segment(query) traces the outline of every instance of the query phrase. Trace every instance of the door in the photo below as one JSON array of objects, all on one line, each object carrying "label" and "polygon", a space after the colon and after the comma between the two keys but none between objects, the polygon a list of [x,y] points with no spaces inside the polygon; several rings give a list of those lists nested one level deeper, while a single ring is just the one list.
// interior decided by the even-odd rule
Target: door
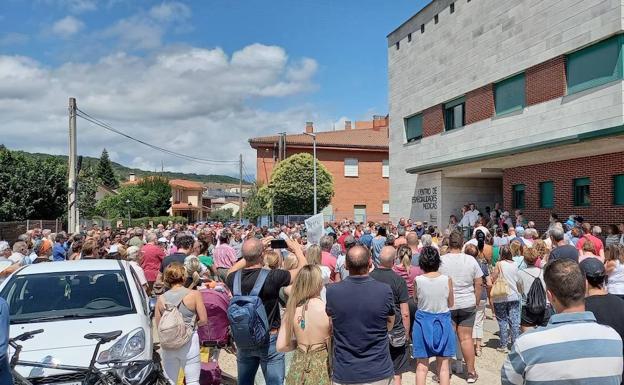
[{"label": "door", "polygon": [[367,221],[366,220],[366,205],[354,205],[354,222],[358,223]]}]

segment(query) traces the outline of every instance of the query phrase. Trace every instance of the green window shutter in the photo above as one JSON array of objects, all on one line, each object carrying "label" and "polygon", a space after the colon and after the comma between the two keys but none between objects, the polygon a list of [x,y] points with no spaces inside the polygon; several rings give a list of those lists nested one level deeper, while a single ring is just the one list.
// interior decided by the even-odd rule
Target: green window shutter
[{"label": "green window shutter", "polygon": [[614,81],[618,79],[622,79],[622,57],[621,53],[622,43],[622,36],[618,35],[568,55],[566,59],[568,95],[570,94],[581,91]]},{"label": "green window shutter", "polygon": [[523,109],[525,106],[525,73],[520,74],[499,82],[495,84],[495,100],[496,114],[500,115]]},{"label": "green window shutter", "polygon": [[590,178],[584,177],[586,178],[580,178],[574,179],[574,206],[590,206]]},{"label": "green window shutter", "polygon": [[422,121],[422,114],[418,114],[404,119],[406,137],[406,141],[409,142],[415,141],[421,139],[423,134]]},{"label": "green window shutter", "polygon": [[615,175],[614,178],[614,204],[617,205],[624,205],[624,174],[620,175]]},{"label": "green window shutter", "polygon": [[540,208],[554,208],[554,185],[552,181],[549,181],[540,183]]},{"label": "green window shutter", "polygon": [[513,185],[513,200],[512,204],[514,209],[524,209],[525,207],[525,185],[523,184],[519,184],[517,185]]}]

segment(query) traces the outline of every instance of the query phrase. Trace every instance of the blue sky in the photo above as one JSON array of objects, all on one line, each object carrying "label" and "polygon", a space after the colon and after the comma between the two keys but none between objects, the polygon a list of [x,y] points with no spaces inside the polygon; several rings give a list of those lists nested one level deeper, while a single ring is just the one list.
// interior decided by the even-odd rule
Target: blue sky
[{"label": "blue sky", "polygon": [[[58,153],[65,153],[66,110],[67,96],[77,96],[79,107],[121,129],[178,151],[214,159],[230,159],[242,151],[251,173],[255,167],[253,152],[247,144],[248,137],[284,131],[300,132],[306,120],[313,120],[319,129],[327,130],[339,119],[363,120],[387,112],[387,94],[386,35],[425,5],[428,0],[304,0],[239,1],[235,0],[173,1],[125,0],[3,0],[0,5],[0,82],[5,80],[0,89],[0,142],[11,148]],[[79,137],[79,152],[90,155],[98,154],[105,145],[114,159],[129,165],[152,168],[164,160],[172,170],[231,173],[227,167],[191,164],[148,152],[107,133],[86,127]],[[23,103],[30,106],[21,113],[14,108]],[[216,141],[225,142],[224,146],[211,146]]]}]

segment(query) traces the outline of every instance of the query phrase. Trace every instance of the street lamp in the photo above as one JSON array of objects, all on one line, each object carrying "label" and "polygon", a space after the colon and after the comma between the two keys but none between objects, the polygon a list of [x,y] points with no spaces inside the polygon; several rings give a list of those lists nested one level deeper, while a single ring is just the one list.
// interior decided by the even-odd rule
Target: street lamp
[{"label": "street lamp", "polygon": [[312,137],[313,141],[313,173],[314,195],[314,213],[316,216],[317,212],[317,168],[316,161],[317,163],[316,148],[316,133],[311,133],[305,132],[302,134]]},{"label": "street lamp", "polygon": [[128,211],[128,228],[131,227],[131,223],[129,222],[131,222],[130,209],[130,200],[128,199],[127,198],[126,203]]},{"label": "street lamp", "polygon": [[190,202],[188,202],[188,221],[189,225],[191,223],[192,213],[192,203]]}]

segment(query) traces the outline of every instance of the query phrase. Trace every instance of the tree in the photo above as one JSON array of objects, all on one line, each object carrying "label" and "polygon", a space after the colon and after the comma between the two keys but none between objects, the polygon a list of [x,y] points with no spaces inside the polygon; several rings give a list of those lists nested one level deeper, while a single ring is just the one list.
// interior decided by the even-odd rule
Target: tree
[{"label": "tree", "polygon": [[97,177],[96,177],[94,169],[89,165],[82,169],[78,177],[78,206],[81,218],[92,218],[97,215],[96,206],[97,204],[96,197],[97,190],[100,183]]},{"label": "tree", "polygon": [[219,222],[226,222],[234,218],[233,211],[233,209],[229,208],[226,209],[220,209],[213,211],[210,215],[211,219],[212,219]]},{"label": "tree", "polygon": [[67,206],[67,165],[54,159],[35,160],[8,150],[3,145],[0,149],[0,221],[12,221],[30,219],[52,219],[61,218],[65,213]]},{"label": "tree", "polygon": [[106,149],[103,149],[99,162],[98,162],[96,174],[100,180],[102,184],[108,188],[113,190],[119,188],[119,183],[116,177]]},{"label": "tree", "polygon": [[[280,162],[273,171],[269,185],[269,194],[272,198],[275,214],[279,215],[300,214],[313,214],[314,206],[313,198],[314,194],[313,175],[313,159],[312,155],[305,153],[299,153],[291,156]],[[333,179],[326,167],[317,161],[317,201],[318,211],[320,211],[330,203],[334,194]]]},{"label": "tree", "polygon": [[171,206],[171,198],[172,194],[169,182],[166,178],[157,176],[143,178],[139,183],[138,187],[143,190],[152,204],[150,216],[161,216],[168,215],[168,211]]},{"label": "tree", "polygon": [[247,205],[244,207],[243,216],[248,219],[253,223],[257,223],[258,218],[265,215],[269,215],[270,211],[270,195],[267,186],[260,186],[260,187],[256,184],[254,184],[250,191],[249,196],[247,200]]}]

